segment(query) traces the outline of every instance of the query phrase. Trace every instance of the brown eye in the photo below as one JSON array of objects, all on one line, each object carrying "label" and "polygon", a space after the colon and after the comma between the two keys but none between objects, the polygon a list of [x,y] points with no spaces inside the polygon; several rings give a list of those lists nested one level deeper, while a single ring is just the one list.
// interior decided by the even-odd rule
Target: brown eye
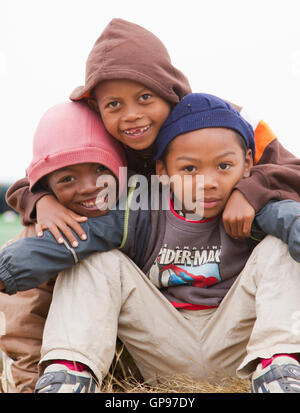
[{"label": "brown eye", "polygon": [[119,107],[120,103],[121,102],[115,101],[108,103],[107,107],[114,109]]},{"label": "brown eye", "polygon": [[139,98],[144,102],[148,101],[151,97],[151,95],[147,93],[144,94]]},{"label": "brown eye", "polygon": [[194,172],[196,171],[196,167],[192,165],[184,167],[184,171],[189,172]]},{"label": "brown eye", "polygon": [[59,180],[59,183],[67,183],[72,182],[75,178],[72,176],[66,176],[62,178]]},{"label": "brown eye", "polygon": [[228,163],[220,163],[218,166],[219,169],[222,170],[226,170],[230,168],[232,166]]}]

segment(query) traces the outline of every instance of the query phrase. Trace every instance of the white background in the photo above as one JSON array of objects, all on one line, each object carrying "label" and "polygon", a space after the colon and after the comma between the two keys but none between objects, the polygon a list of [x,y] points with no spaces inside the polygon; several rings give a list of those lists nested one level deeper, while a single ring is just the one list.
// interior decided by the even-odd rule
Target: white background
[{"label": "white background", "polygon": [[0,183],[10,183],[24,176],[31,159],[33,134],[40,118],[47,109],[57,103],[68,99],[69,95],[75,87],[84,83],[86,58],[99,35],[112,18],[122,18],[143,26],[158,36],[169,50],[173,63],[187,75],[194,92],[212,93],[246,107],[268,122],[284,146],[300,158],[300,0],[105,0],[0,0]]}]

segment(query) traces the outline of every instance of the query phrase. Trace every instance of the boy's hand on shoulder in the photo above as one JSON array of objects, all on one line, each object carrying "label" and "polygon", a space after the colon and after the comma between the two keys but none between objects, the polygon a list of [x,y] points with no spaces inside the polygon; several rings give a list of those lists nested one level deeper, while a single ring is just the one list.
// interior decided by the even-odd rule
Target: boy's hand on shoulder
[{"label": "boy's hand on shoulder", "polygon": [[71,227],[82,240],[86,239],[86,235],[79,222],[86,222],[87,218],[79,215],[60,204],[53,195],[45,195],[37,202],[36,207],[37,215],[36,234],[42,238],[44,230],[50,230],[56,240],[61,245],[63,242],[62,232],[74,248],[79,244],[71,230]]},{"label": "boy's hand on shoulder", "polygon": [[250,237],[252,223],[254,219],[255,215],[255,210],[253,207],[239,190],[234,190],[228,200],[222,215],[223,222],[226,233],[230,236],[234,238],[246,238]]}]

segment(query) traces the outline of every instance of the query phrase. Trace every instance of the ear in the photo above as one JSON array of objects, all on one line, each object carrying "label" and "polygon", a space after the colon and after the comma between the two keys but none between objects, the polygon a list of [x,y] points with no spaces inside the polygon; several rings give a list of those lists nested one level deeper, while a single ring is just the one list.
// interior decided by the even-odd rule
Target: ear
[{"label": "ear", "polygon": [[248,149],[245,158],[244,169],[243,178],[246,178],[250,176],[250,171],[253,165],[252,149]]},{"label": "ear", "polygon": [[162,160],[157,160],[156,163],[156,174],[160,182],[164,185],[168,185],[169,183],[169,179],[166,166],[165,167],[165,162]]}]

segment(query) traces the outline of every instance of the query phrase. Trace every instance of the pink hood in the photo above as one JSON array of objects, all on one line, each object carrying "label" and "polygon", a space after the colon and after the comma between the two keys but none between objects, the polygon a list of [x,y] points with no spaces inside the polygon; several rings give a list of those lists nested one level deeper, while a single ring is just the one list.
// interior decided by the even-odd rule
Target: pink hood
[{"label": "pink hood", "polygon": [[[33,147],[33,159],[27,171],[30,185],[30,189],[44,176],[56,170],[72,164],[92,162],[102,164],[111,170],[120,181],[119,167],[126,167],[126,159],[122,147],[105,129],[99,116],[84,103],[80,102],[65,102],[56,105],[48,110],[46,112],[41,119],[35,133]],[[120,182],[120,186],[124,184],[124,182]]]}]

